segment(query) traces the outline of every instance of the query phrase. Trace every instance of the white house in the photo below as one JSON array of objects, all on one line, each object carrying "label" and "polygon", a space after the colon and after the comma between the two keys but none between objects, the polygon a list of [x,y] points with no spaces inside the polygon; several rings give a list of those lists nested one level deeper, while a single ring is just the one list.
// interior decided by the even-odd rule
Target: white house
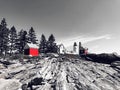
[{"label": "white house", "polygon": [[67,50],[66,49],[63,44],[59,44],[61,45],[58,45],[58,53],[61,54],[65,54]]}]

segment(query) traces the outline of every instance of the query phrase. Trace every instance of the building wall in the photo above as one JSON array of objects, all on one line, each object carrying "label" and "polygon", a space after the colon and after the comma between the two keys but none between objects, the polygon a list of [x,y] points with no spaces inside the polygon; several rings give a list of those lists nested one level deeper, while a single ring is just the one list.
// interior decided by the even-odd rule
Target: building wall
[{"label": "building wall", "polygon": [[24,55],[29,55],[29,49],[25,49],[24,51]]},{"label": "building wall", "polygon": [[73,53],[75,54],[79,54],[79,46],[73,46]]},{"label": "building wall", "polygon": [[65,53],[64,48],[62,45],[60,48],[60,54],[64,54]]},{"label": "building wall", "polygon": [[39,54],[39,53],[38,49],[32,48],[30,48],[30,52],[29,50],[31,56],[38,56]]}]

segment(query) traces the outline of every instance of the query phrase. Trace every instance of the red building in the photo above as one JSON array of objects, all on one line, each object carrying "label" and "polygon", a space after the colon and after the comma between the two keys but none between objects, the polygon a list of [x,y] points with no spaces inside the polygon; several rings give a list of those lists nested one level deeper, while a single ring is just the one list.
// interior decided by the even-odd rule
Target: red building
[{"label": "red building", "polygon": [[33,56],[39,56],[39,48],[36,44],[28,43],[27,43],[24,48],[24,55]]},{"label": "red building", "polygon": [[86,48],[82,47],[81,42],[79,42],[79,55],[87,55],[88,53],[88,48]]}]

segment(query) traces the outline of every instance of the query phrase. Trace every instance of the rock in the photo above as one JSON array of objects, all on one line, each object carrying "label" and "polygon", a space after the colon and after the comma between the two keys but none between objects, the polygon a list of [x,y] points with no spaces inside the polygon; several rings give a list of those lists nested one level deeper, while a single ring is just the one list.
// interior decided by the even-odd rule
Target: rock
[{"label": "rock", "polygon": [[0,69],[5,69],[5,66],[2,64],[0,64]]},{"label": "rock", "polygon": [[44,81],[42,77],[40,78],[37,77],[37,78],[32,79],[31,82],[28,83],[28,87],[30,85],[42,85],[43,83],[42,82]]},{"label": "rock", "polygon": [[0,60],[0,64],[1,63],[4,65],[8,65],[15,64],[11,62],[6,60]]},{"label": "rock", "polygon": [[[22,65],[18,66],[14,65],[16,66],[12,65],[14,66],[8,68],[10,74],[13,75],[18,74],[26,70],[26,67]],[[18,65],[18,64],[17,63],[17,65]]]},{"label": "rock", "polygon": [[0,90],[18,90],[21,86],[22,85],[18,80],[14,79],[4,80],[6,79],[0,79]]},{"label": "rock", "polygon": [[[8,68],[2,69],[0,71],[1,72],[0,75],[3,75],[4,78],[6,78],[6,80],[4,79],[3,78],[2,83],[0,79],[0,85],[4,86],[4,87],[1,87],[0,90],[4,90],[6,89],[5,87],[6,87],[10,88],[6,90],[109,90],[120,90],[120,75],[118,71],[113,67],[110,66],[110,64],[100,63],[95,62],[86,60],[81,58],[70,58],[67,56],[62,56],[62,55],[59,57],[51,57],[51,55],[49,59],[44,58],[38,61],[40,62],[36,64],[28,64],[30,63],[22,64],[16,62],[16,64],[9,65]],[[118,67],[119,66],[118,62],[117,62],[112,65],[116,67]],[[101,56],[104,57],[104,55]],[[22,86],[21,84],[22,82]]]},{"label": "rock", "polygon": [[21,87],[22,90],[27,90],[28,86],[27,84],[23,84]]},{"label": "rock", "polygon": [[[31,89],[29,90],[33,90],[33,86],[39,85],[43,85],[42,81],[43,82],[44,81],[43,78],[37,78],[39,77],[32,79],[28,84],[27,86],[26,84],[22,87],[26,88],[26,86],[29,88]],[[23,90],[24,90],[24,89],[23,88]]]},{"label": "rock", "polygon": [[111,63],[116,61],[120,61],[120,57],[114,54],[111,54],[104,53],[100,54],[88,54],[85,56],[86,60],[92,61],[95,62],[107,64],[111,64]]},{"label": "rock", "polygon": [[112,63],[111,62],[111,66],[115,67],[116,66],[120,66],[120,61],[116,61]]}]

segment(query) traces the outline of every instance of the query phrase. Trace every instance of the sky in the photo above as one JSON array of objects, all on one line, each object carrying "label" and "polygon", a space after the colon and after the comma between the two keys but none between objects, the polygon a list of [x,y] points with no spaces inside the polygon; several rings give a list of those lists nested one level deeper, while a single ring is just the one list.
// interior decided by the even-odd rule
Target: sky
[{"label": "sky", "polygon": [[27,30],[29,30],[31,26],[35,29],[37,36],[38,40],[39,38],[40,40],[41,34],[45,34],[46,38],[48,38],[50,34],[54,34],[57,43],[63,43],[65,47],[69,48],[67,49],[72,49],[71,45],[72,46],[74,42],[82,42],[83,47],[87,47],[89,51],[89,52],[96,53],[109,53],[116,52],[120,55],[120,0],[0,0],[0,20],[2,20],[2,18],[6,18],[7,23],[9,28],[13,26],[14,25],[18,31],[22,29]]}]

